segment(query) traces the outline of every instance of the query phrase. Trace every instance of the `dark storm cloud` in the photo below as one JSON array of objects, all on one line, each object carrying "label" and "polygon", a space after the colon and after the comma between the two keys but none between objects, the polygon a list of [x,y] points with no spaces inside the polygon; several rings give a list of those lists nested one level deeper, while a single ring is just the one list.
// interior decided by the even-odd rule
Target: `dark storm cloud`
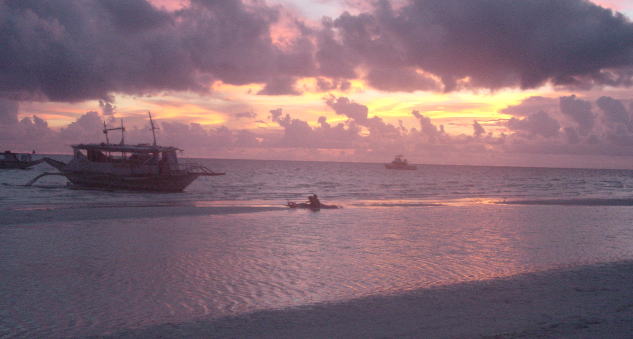
[{"label": "dark storm cloud", "polygon": [[313,50],[310,40],[300,36],[282,51],[273,44],[270,37],[270,28],[277,18],[277,10],[262,3],[244,4],[239,1],[213,1],[193,0],[189,6],[175,12],[157,9],[144,0],[67,0],[63,1],[41,0],[7,0],[0,2],[0,39],[3,43],[0,53],[0,96],[9,98],[66,101],[93,99],[111,100],[111,93],[145,94],[168,90],[206,91],[210,81],[219,80],[232,84],[266,83],[267,92],[274,94],[285,93],[292,90],[291,77],[314,73]]},{"label": "dark storm cloud", "polygon": [[[217,80],[236,85],[263,83],[265,95],[299,94],[294,85],[295,79],[306,76],[329,78],[343,86],[345,80],[362,76],[375,88],[387,91],[448,90],[467,88],[535,87],[547,82],[566,86],[630,85],[633,72],[633,24],[623,16],[582,0],[468,0],[424,0],[405,2],[397,8],[384,0],[369,10],[356,15],[345,13],[335,19],[325,18],[319,27],[308,27],[298,17],[288,20],[298,34],[278,46],[271,39],[272,26],[279,23],[282,9],[259,1],[229,1],[191,0],[189,5],[176,11],[158,9],[145,0],[5,0],[0,3],[0,97],[24,100],[78,101],[88,99],[100,99],[110,102],[114,93],[149,94],[164,91],[207,91],[211,82]],[[318,87],[328,87],[322,80]]]},{"label": "dark storm cloud", "polygon": [[[365,66],[370,71],[406,67],[419,68],[440,78],[448,91],[463,87],[488,88],[515,87],[530,88],[539,86],[549,81],[557,85],[579,86],[595,84],[630,85],[633,62],[633,24],[623,16],[583,0],[527,0],[517,1],[495,0],[419,0],[406,2],[403,6],[393,8],[388,1],[381,1],[373,12],[356,15],[345,14],[334,20],[334,25],[339,31],[346,53],[355,55],[357,65]],[[369,78],[371,85],[380,86],[380,77]]]},{"label": "dark storm cloud", "polygon": [[9,125],[14,124],[18,122],[17,118],[18,112],[18,103],[14,101],[0,98],[0,125]]},{"label": "dark storm cloud", "polygon": [[294,88],[295,78],[287,77],[276,77],[268,82],[262,90],[258,92],[258,94],[269,95],[296,95],[301,93]]},{"label": "dark storm cloud", "polygon": [[367,74],[367,79],[374,88],[385,91],[401,91],[412,92],[418,90],[440,90],[442,86],[430,77],[417,73],[415,69],[411,68],[374,68]]},{"label": "dark storm cloud", "polygon": [[316,53],[316,59],[318,63],[319,70],[319,74],[326,77],[339,78],[356,78],[356,73],[355,68],[358,62],[357,57],[352,49],[346,48],[337,36],[337,32],[331,19],[325,18],[323,21],[323,28],[317,35],[319,49]]},{"label": "dark storm cloud", "polygon": [[0,50],[0,91],[3,95],[20,99],[45,99],[57,101],[69,101],[109,97],[109,93],[116,91],[121,92],[140,93],[151,90],[172,89],[193,89],[198,86],[192,80],[193,73],[186,58],[187,53],[182,51],[177,40],[170,32],[170,22],[165,14],[148,5],[142,0],[120,1],[116,2],[94,1],[10,1],[0,2],[0,41],[6,41],[6,47]]}]

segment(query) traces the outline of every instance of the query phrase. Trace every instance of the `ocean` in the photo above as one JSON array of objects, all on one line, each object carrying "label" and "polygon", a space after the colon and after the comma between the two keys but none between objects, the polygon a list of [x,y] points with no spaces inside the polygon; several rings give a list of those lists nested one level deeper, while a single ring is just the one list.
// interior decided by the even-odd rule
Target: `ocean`
[{"label": "ocean", "polygon": [[[195,159],[215,171],[226,172],[225,176],[199,178],[182,193],[148,193],[77,189],[67,186],[63,177],[46,177],[30,188],[21,185],[50,168],[44,164],[30,170],[7,170],[0,172],[0,337],[62,337],[114,335],[124,330],[240,315],[255,311],[333,303],[375,296],[396,295],[410,291],[501,278],[532,272],[633,259],[633,171],[620,170],[419,165],[416,171],[386,170],[383,164],[207,159]],[[315,192],[323,203],[340,205],[342,209],[314,211],[285,208],[286,201],[302,201]]]}]

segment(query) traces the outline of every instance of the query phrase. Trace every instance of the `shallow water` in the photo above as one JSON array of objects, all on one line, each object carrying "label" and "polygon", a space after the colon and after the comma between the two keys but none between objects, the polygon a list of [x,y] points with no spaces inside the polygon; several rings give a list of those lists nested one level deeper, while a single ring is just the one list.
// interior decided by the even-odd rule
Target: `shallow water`
[{"label": "shallow water", "polygon": [[[628,171],[502,168],[446,166],[421,166],[418,171],[389,172],[377,164],[353,164],[219,160],[209,160],[207,166],[230,174],[199,180],[183,193],[165,194],[72,190],[53,180],[38,187],[13,186],[13,180],[33,177],[41,170],[0,172],[0,182],[8,183],[0,191],[0,208],[8,215],[39,209],[59,209],[70,213],[104,207],[116,214],[120,206],[155,206],[174,209],[184,206],[281,206],[286,199],[301,200],[307,193],[318,192],[324,201],[343,205],[344,209],[315,212],[304,210],[275,210],[257,213],[67,221],[44,220],[30,224],[13,224],[0,226],[0,336],[52,337],[96,335],[169,322],[178,322],[321,302],[334,302],[367,296],[399,293],[420,288],[507,276],[519,273],[633,258],[633,210],[630,206],[633,175]],[[521,203],[497,204],[506,200]]]}]

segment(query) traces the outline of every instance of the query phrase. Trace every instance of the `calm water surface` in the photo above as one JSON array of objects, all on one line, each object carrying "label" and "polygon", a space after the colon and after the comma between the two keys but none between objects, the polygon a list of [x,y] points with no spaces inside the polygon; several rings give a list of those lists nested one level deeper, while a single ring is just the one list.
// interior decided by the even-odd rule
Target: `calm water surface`
[{"label": "calm water surface", "polygon": [[[501,200],[506,199],[633,199],[633,170],[565,169],[419,165],[416,171],[386,170],[382,164],[309,162],[198,159],[201,163],[216,171],[228,173],[224,176],[199,178],[181,194],[132,193],[85,190],[70,190],[65,187],[66,180],[62,177],[43,177],[34,187],[26,188],[20,186],[44,171],[54,172],[53,168],[44,164],[27,171],[7,170],[0,172],[0,183],[3,189],[0,195],[0,208],[36,208],[144,204],[201,204],[222,201],[254,202],[277,205],[286,200],[304,199],[312,191],[325,199],[349,205],[365,204],[369,201],[378,204],[392,204],[397,201],[415,204],[437,200],[484,198]],[[69,158],[57,156],[61,161]]]},{"label": "calm water surface", "polygon": [[[90,220],[65,222],[44,220],[31,224],[8,224],[0,227],[0,336],[47,337],[82,336],[114,333],[123,329],[239,314],[256,310],[341,301],[359,297],[397,293],[420,288],[507,276],[519,273],[633,258],[633,171],[434,166],[420,166],[417,171],[387,171],[379,164],[322,163],[267,161],[205,160],[207,165],[228,175],[197,180],[185,193],[163,194],[97,191],[68,189],[60,178],[52,178],[35,187],[17,187],[48,168],[0,172],[0,209],[8,214],[40,209],[89,209],[122,206],[158,206],[162,207],[231,205],[244,206],[280,206],[287,200],[298,200],[315,191],[324,201],[343,205],[344,209],[315,212],[285,209],[241,214]],[[496,204],[503,201],[528,201],[516,204]]]}]

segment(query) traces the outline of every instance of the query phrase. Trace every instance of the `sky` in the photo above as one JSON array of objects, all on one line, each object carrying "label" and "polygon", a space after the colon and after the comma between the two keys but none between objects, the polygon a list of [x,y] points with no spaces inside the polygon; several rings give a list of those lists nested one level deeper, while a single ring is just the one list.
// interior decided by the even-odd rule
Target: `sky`
[{"label": "sky", "polygon": [[413,163],[566,167],[633,168],[633,2],[628,0],[420,0],[416,1],[298,0],[0,0],[0,113],[0,145],[6,149],[44,153],[69,153],[71,144],[104,141],[102,126],[126,126],[126,141],[136,143],[151,142],[147,112],[151,111],[159,126],[158,143],[183,148],[185,156],[220,158],[385,162],[402,153]]}]

